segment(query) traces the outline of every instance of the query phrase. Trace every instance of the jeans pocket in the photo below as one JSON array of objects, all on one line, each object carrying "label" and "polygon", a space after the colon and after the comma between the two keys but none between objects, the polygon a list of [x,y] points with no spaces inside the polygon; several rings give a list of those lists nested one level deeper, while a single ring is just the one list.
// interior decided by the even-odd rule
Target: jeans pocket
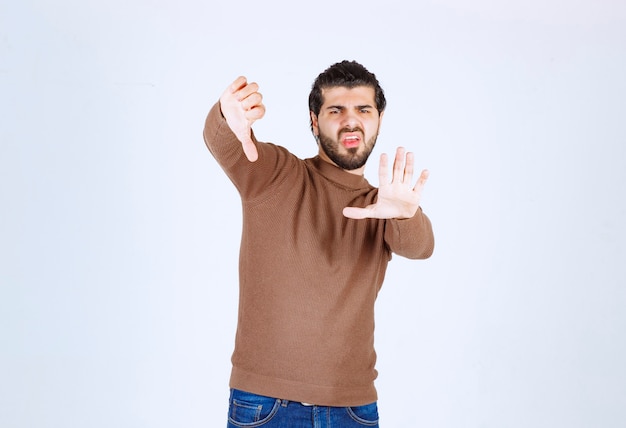
[{"label": "jeans pocket", "polygon": [[368,426],[373,427],[378,426],[379,418],[377,404],[376,402],[366,405],[354,407],[348,407],[346,408],[349,415],[353,420],[364,426]]},{"label": "jeans pocket", "polygon": [[259,427],[266,423],[275,415],[279,408],[280,400],[233,389],[231,395],[229,405],[229,414],[228,418],[230,423],[238,427]]}]

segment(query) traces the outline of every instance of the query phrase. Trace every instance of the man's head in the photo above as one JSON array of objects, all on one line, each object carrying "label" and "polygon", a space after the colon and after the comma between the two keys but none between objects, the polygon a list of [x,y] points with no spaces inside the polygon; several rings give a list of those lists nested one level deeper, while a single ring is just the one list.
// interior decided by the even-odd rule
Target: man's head
[{"label": "man's head", "polygon": [[320,147],[320,156],[343,169],[360,173],[373,149],[378,135],[380,123],[386,104],[385,95],[376,77],[360,64],[353,61],[343,61],[330,67],[318,76],[313,85],[309,98],[311,129]]},{"label": "man's head", "polygon": [[375,75],[367,70],[364,66],[355,61],[349,61],[345,60],[329,67],[317,77],[313,84],[309,97],[309,110],[318,115],[323,102],[323,97],[322,90],[326,88],[339,87],[353,88],[359,86],[364,86],[373,88],[375,92],[376,109],[381,113],[385,110],[386,104],[386,100],[384,92],[379,83]]}]

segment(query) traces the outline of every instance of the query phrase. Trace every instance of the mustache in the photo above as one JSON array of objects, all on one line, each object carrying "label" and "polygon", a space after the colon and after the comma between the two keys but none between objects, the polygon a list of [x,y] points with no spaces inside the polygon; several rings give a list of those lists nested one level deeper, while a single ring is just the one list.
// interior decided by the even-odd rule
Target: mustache
[{"label": "mustache", "polygon": [[345,127],[340,130],[339,133],[340,136],[345,133],[358,132],[359,132],[364,135],[364,132],[362,128],[358,126],[353,128],[347,127]]}]

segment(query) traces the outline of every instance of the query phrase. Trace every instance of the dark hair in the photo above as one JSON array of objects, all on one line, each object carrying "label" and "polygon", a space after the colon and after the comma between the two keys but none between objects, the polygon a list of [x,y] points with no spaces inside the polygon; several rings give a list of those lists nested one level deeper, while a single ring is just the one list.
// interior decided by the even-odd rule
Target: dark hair
[{"label": "dark hair", "polygon": [[385,111],[386,103],[384,92],[379,83],[375,75],[367,70],[364,66],[355,61],[349,61],[345,60],[329,67],[317,77],[313,84],[309,97],[309,110],[316,115],[319,114],[323,101],[322,90],[326,88],[339,87],[353,88],[360,86],[372,87],[375,92],[375,101],[377,110],[380,112]]}]

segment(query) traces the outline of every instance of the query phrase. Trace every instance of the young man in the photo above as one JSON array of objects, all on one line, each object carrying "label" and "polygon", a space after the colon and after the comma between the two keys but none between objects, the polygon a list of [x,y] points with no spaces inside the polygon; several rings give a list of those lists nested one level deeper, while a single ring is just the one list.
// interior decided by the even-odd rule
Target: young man
[{"label": "young man", "polygon": [[243,228],[240,257],[240,290],[238,323],[230,384],[231,390],[228,427],[378,427],[374,338],[374,304],[392,253],[413,259],[425,259],[433,253],[434,240],[430,222],[420,207],[420,196],[428,175],[424,170],[413,186],[414,156],[398,147],[389,179],[387,155],[381,155],[378,190],[370,185],[363,175],[366,162],[376,142],[386,103],[384,93],[375,76],[358,63],[344,61],[333,65],[318,76],[313,85],[309,98],[311,129],[319,148],[317,156],[302,161],[283,147],[258,141],[251,129],[253,123],[264,116],[265,111],[258,85],[240,77],[229,86],[209,113],[205,124],[204,138],[208,148],[239,191],[243,206]]}]

